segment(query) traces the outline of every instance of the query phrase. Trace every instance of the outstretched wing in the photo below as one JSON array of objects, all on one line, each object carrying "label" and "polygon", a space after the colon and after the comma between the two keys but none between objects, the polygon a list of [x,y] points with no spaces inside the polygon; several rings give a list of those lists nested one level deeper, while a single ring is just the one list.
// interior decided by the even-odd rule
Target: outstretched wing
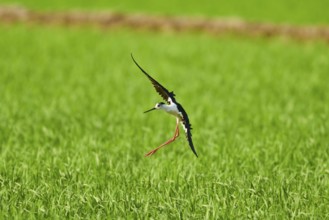
[{"label": "outstretched wing", "polygon": [[171,101],[174,102],[176,101],[174,97],[176,95],[172,92],[170,92],[163,86],[149,75],[135,60],[132,54],[131,55],[131,56],[134,62],[141,71],[146,75],[153,85],[157,92],[166,102],[170,104]]},{"label": "outstretched wing", "polygon": [[192,139],[192,134],[191,132],[192,128],[187,114],[183,108],[179,103],[176,103],[178,109],[181,114],[182,118],[182,120],[181,122],[185,132],[186,136],[187,139],[190,147],[194,154],[198,157],[198,156],[194,147],[194,145]]}]

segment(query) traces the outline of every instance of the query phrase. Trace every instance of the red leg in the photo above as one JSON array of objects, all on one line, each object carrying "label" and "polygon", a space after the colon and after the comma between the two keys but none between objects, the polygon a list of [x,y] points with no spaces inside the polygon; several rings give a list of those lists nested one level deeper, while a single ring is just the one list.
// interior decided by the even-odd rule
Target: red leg
[{"label": "red leg", "polygon": [[153,155],[153,154],[161,148],[169,144],[175,140],[179,135],[179,120],[177,119],[176,129],[173,137],[164,143],[160,145],[160,146],[155,149],[151,151],[146,154],[145,153],[145,157]]},{"label": "red leg", "polygon": [[176,128],[174,136],[174,140],[175,139],[179,136],[179,120],[177,117],[176,122]]}]

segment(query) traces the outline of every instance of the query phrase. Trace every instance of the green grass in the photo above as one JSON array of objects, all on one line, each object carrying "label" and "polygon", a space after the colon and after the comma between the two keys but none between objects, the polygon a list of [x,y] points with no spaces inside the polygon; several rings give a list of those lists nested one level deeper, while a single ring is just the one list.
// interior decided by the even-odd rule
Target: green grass
[{"label": "green grass", "polygon": [[177,1],[173,0],[165,1],[139,0],[140,1],[126,0],[97,0],[93,1],[81,0],[58,0],[54,1],[34,0],[0,0],[0,4],[17,4],[39,10],[65,10],[69,9],[100,10],[110,10],[126,12],[140,12],[156,14],[175,15],[200,16],[225,17],[237,17],[253,21],[258,21],[282,23],[307,24],[328,24],[329,20],[329,14],[328,12],[329,4],[327,0],[314,0],[310,1],[290,0],[279,0],[273,1],[251,0],[247,1],[235,0],[221,0],[217,1],[211,0],[206,0],[201,3],[197,0],[183,1]]},{"label": "green grass", "polygon": [[[271,41],[224,37],[214,38],[202,35],[182,34],[178,35],[135,32],[127,30],[102,32],[94,30],[28,27],[18,26],[14,27],[0,27],[0,152],[0,218],[6,219],[51,218],[115,219],[120,218],[188,219],[195,218],[218,219],[257,218],[261,219],[314,218],[328,218],[329,194],[328,82],[329,78],[329,49],[326,44],[318,43],[299,44],[278,39]],[[142,66],[165,86],[174,91],[188,113],[193,127],[193,137],[199,158],[195,158],[182,135],[177,141],[148,158],[142,156],[150,150],[172,136],[176,119],[162,112],[153,112],[147,115],[141,113],[161,100],[150,84],[133,63],[130,57],[131,51]]]}]

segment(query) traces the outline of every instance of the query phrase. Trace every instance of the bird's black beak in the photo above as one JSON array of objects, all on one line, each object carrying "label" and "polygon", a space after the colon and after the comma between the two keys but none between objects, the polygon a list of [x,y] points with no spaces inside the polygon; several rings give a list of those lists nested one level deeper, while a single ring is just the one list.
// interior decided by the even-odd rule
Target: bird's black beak
[{"label": "bird's black beak", "polygon": [[151,109],[144,112],[145,113],[155,110],[157,109],[155,107]]}]

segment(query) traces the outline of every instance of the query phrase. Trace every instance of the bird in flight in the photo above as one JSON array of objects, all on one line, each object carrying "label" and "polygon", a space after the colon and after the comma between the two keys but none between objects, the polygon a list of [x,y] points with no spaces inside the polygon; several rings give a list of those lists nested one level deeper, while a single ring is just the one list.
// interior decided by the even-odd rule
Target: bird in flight
[{"label": "bird in flight", "polygon": [[176,127],[175,132],[173,137],[153,150],[144,155],[145,157],[150,156],[157,152],[161,148],[169,144],[175,140],[179,135],[179,124],[181,123],[184,129],[186,137],[190,147],[194,154],[198,157],[195,149],[193,144],[191,130],[192,128],[187,114],[183,107],[176,101],[174,93],[169,91],[152,77],[137,63],[132,54],[131,53],[132,60],[137,66],[146,76],[150,80],[158,94],[163,98],[166,103],[162,102],[157,103],[153,108],[144,112],[145,113],[155,110],[163,110],[168,113],[176,117]]}]

